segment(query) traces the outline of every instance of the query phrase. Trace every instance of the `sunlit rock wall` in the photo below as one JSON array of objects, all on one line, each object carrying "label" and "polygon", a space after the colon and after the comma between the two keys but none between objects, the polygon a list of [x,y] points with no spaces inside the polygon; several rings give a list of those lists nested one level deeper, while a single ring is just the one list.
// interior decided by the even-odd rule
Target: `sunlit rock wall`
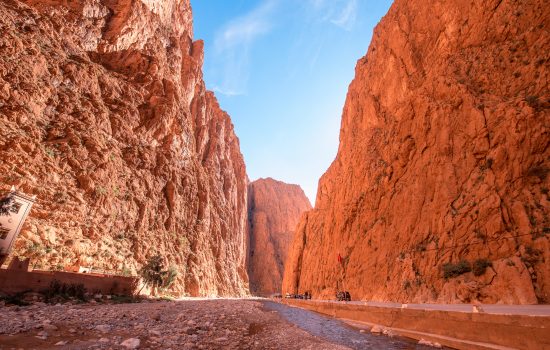
[{"label": "sunlit rock wall", "polygon": [[549,192],[550,185],[549,112],[549,67],[550,37],[548,33],[549,5],[543,0],[509,1],[472,1],[454,0],[422,1],[396,0],[376,29],[367,55],[357,63],[355,79],[350,86],[343,114],[338,156],[320,181],[315,208],[299,224],[284,276],[283,291],[298,292],[311,291],[314,297],[333,298],[336,289],[348,289],[354,299],[409,302],[471,302],[527,304],[550,301]]}]

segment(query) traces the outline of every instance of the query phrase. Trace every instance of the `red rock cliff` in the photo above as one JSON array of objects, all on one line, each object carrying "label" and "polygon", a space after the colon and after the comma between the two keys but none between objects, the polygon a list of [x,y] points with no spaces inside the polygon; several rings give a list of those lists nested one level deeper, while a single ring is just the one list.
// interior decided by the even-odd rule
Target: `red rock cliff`
[{"label": "red rock cliff", "polygon": [[213,94],[206,91],[202,77],[203,43],[192,39],[192,16],[189,0],[136,1],[87,0],[83,1],[40,0],[16,1],[0,1],[0,183],[4,189],[13,184],[28,193],[38,195],[38,200],[13,254],[34,257],[42,268],[61,268],[66,265],[77,264],[127,273],[138,269],[148,257],[159,252],[180,271],[175,291],[192,295],[245,295],[249,289],[245,263],[247,210],[246,205],[247,181],[245,167],[230,118],[219,107]]},{"label": "red rock cliff", "polygon": [[336,289],[348,289],[354,299],[408,302],[450,302],[523,303],[550,302],[549,191],[550,152],[549,145],[549,65],[550,37],[547,31],[550,9],[544,0],[512,1],[482,1],[440,0],[431,2],[396,0],[376,29],[367,55],[357,63],[355,79],[350,86],[343,114],[338,156],[320,181],[315,208],[299,224],[284,276],[283,291],[312,291],[314,297],[333,298]]},{"label": "red rock cliff", "polygon": [[249,184],[248,191],[249,235],[250,243],[248,269],[251,292],[256,295],[267,296],[274,293],[280,293],[285,260],[294,235],[296,225],[304,212],[311,209],[311,205],[301,188],[297,185],[291,185],[269,178],[260,179]]}]

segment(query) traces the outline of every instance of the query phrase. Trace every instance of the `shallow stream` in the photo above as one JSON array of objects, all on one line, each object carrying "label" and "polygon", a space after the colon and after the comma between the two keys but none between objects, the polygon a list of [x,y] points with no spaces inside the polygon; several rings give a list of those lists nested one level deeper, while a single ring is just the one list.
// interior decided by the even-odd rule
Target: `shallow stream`
[{"label": "shallow stream", "polygon": [[376,335],[369,333],[362,333],[357,329],[339,320],[310,311],[275,302],[265,301],[264,305],[267,310],[277,311],[281,317],[311,334],[327,341],[354,349],[360,350],[367,349],[386,349],[391,350],[398,349],[431,350],[436,348],[420,345],[411,340],[396,337],[392,338],[384,335]]}]

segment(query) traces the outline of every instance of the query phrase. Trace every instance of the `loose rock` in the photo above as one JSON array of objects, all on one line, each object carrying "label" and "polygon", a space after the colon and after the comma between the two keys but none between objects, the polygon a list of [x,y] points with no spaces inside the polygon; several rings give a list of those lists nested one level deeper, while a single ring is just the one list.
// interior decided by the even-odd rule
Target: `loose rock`
[{"label": "loose rock", "polygon": [[140,345],[140,339],[136,338],[129,338],[122,342],[120,345],[128,349],[137,349]]}]

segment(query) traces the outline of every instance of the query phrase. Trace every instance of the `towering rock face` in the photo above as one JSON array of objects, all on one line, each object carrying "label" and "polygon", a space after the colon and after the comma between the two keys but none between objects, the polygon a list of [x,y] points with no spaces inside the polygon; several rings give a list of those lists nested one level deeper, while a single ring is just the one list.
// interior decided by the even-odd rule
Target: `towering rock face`
[{"label": "towering rock face", "polygon": [[280,293],[285,260],[292,241],[297,223],[304,212],[311,209],[311,205],[301,188],[297,185],[291,185],[268,178],[260,179],[249,184],[248,191],[249,234],[250,240],[248,271],[250,280],[250,289],[253,294],[265,296],[275,293]]},{"label": "towering rock face", "polygon": [[285,272],[283,291],[312,291],[314,297],[333,298],[336,289],[348,289],[354,299],[408,302],[484,302],[523,303],[550,302],[549,191],[550,152],[549,121],[549,65],[550,37],[546,31],[550,10],[544,0],[512,1],[480,1],[442,0],[431,2],[396,0],[377,28],[367,55],[358,62],[344,110],[337,158],[320,181],[315,208],[299,224]]},{"label": "towering rock face", "polygon": [[38,195],[38,201],[16,246],[14,255],[31,256],[45,269],[77,264],[126,273],[137,270],[152,254],[159,253],[180,271],[174,290],[192,295],[245,295],[248,289],[246,259],[247,183],[246,170],[229,116],[220,109],[213,94],[206,91],[202,77],[203,43],[192,39],[192,16],[189,0],[135,1],[87,0],[82,1],[40,0],[16,1],[0,1],[0,183],[4,189],[14,185],[25,192]]}]

